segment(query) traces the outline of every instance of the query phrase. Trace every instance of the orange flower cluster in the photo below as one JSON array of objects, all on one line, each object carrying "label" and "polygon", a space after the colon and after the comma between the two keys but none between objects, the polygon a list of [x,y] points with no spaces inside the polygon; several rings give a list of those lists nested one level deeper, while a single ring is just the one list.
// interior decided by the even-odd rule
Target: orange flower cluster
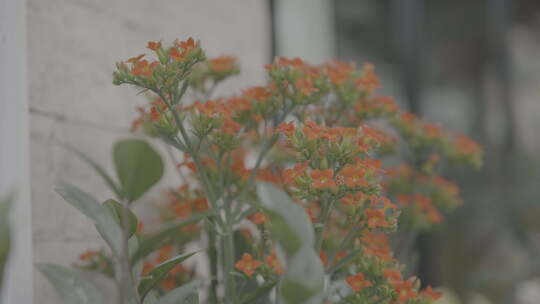
[{"label": "orange flower cluster", "polygon": [[[163,221],[185,219],[209,208],[209,204],[228,210],[218,214],[219,220],[231,221],[249,246],[234,266],[250,280],[259,275],[267,282],[278,278],[284,271],[277,258],[269,228],[273,221],[264,211],[253,208],[256,197],[252,186],[258,181],[269,181],[279,186],[301,205],[314,223],[317,242],[316,248],[327,271],[334,271],[331,277],[345,281],[353,292],[343,295],[350,303],[378,303],[383,297],[391,303],[428,304],[441,296],[429,287],[421,291],[417,279],[402,279],[401,266],[394,256],[387,233],[397,231],[398,221],[409,221],[414,228],[426,229],[442,221],[444,214],[461,203],[458,186],[436,174],[448,160],[475,166],[481,165],[482,151],[479,145],[464,135],[454,135],[438,125],[425,123],[414,115],[401,111],[393,99],[374,93],[382,86],[372,64],[366,64],[359,70],[353,64],[332,60],[316,67],[298,58],[278,58],[266,68],[269,78],[268,84],[247,88],[238,95],[225,98],[211,97],[216,84],[240,72],[234,57],[224,56],[207,60],[199,44],[189,38],[165,49],[160,42],[149,42],[148,47],[158,57],[155,61],[143,59],[142,55],[119,64],[114,83],[127,83],[159,95],[147,108],[140,108],[141,117],[133,124],[150,134],[162,137],[185,154],[185,161],[178,167],[189,186],[170,193],[170,203],[164,212]],[[199,227],[182,230],[171,242],[176,249],[199,235]],[[389,154],[411,165],[388,169],[384,159]],[[187,89],[198,101],[182,104],[181,98]],[[165,257],[168,249],[159,249],[156,259]],[[402,150],[415,157],[396,157]],[[168,279],[163,288],[173,287],[174,279]],[[152,269],[149,262],[144,269]]]},{"label": "orange flower cluster", "polygon": [[235,267],[243,272],[249,277],[251,277],[257,269],[258,268],[262,266],[261,262],[254,259],[252,255],[248,253],[244,253],[241,260],[238,261],[235,265]]}]

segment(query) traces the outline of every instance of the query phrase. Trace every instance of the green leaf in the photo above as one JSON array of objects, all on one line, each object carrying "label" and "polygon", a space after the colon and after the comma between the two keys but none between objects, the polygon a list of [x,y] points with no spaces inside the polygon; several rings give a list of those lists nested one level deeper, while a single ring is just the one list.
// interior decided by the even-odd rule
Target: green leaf
[{"label": "green leaf", "polygon": [[162,263],[155,268],[145,277],[141,281],[138,287],[139,293],[143,299],[149,291],[157,285],[173,268],[187,259],[196,253],[195,252],[183,255],[180,255]]},{"label": "green leaf", "polygon": [[277,283],[277,281],[274,281],[267,283],[259,287],[252,293],[247,296],[241,303],[242,304],[249,304],[253,303],[261,298],[265,296],[274,288]]},{"label": "green leaf", "polygon": [[113,153],[116,170],[122,189],[122,197],[131,202],[139,198],[162,177],[164,168],[162,159],[158,153],[145,141],[136,139],[119,140],[114,146]]},{"label": "green leaf", "polygon": [[198,304],[199,302],[197,289],[200,284],[200,281],[196,280],[175,289],[169,292],[161,298],[159,300],[156,304]]},{"label": "green leaf", "polygon": [[271,227],[272,235],[276,237],[289,255],[293,255],[302,247],[313,247],[315,238],[311,222],[305,211],[300,205],[296,204],[289,198],[287,194],[268,183],[260,183],[257,187],[257,193],[261,201],[263,207],[270,216],[272,224]]},{"label": "green leaf", "polygon": [[119,197],[121,197],[121,193],[120,189],[118,185],[108,173],[96,162],[86,155],[80,151],[71,146],[67,145],[63,145],[63,147],[72,152],[76,154],[79,158],[85,162],[90,166],[104,179],[107,184],[115,194]]},{"label": "green leaf", "polygon": [[265,210],[270,216],[270,227],[272,234],[283,248],[287,258],[287,270],[280,280],[280,296],[285,304],[295,304],[299,303],[308,304],[322,303],[324,287],[324,269],[318,254],[313,250],[315,239],[312,224],[303,208],[290,199],[287,194],[268,183],[260,183],[257,187],[257,193]]},{"label": "green leaf", "polygon": [[89,194],[70,184],[64,184],[57,187],[56,190],[65,200],[88,217],[94,221],[97,230],[109,245],[115,254],[118,256],[122,253],[122,242],[123,238],[122,231],[116,220],[106,207],[101,204]]},{"label": "green leaf", "polygon": [[213,212],[204,212],[198,213],[188,218],[169,225],[168,225],[160,231],[149,236],[144,237],[140,240],[139,247],[138,251],[134,255],[132,259],[132,263],[136,262],[140,259],[143,258],[154,251],[158,248],[170,238],[178,234],[181,228],[188,225],[193,224],[208,216],[213,214]]},{"label": "green leaf", "polygon": [[[113,216],[120,227],[124,228],[122,224],[122,217],[123,213],[126,208],[121,205],[120,203],[112,199],[110,199],[102,203]],[[136,232],[138,224],[138,220],[135,214],[127,207],[128,221],[128,238],[132,236]]]},{"label": "green leaf", "polygon": [[52,284],[63,300],[65,304],[103,304],[107,303],[101,293],[93,284],[79,276],[76,272],[66,267],[52,264],[38,264],[37,267],[47,278]]},{"label": "green leaf", "polygon": [[314,251],[312,247],[303,247],[293,256],[288,259],[287,264],[288,266],[286,272],[281,279],[279,291],[284,303],[290,304],[303,303],[305,304],[312,303],[322,304],[324,287],[324,269],[318,254]]}]

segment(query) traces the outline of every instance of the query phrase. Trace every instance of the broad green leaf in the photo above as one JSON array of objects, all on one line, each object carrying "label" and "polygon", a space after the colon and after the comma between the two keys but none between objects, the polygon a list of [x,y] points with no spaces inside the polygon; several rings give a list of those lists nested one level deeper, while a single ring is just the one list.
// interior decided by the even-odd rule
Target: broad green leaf
[{"label": "broad green leaf", "polygon": [[249,304],[253,303],[261,298],[265,296],[274,288],[277,283],[277,281],[272,281],[260,286],[252,293],[246,296],[246,298],[240,303],[245,304]]},{"label": "broad green leaf", "polygon": [[157,304],[159,300],[159,293],[156,291],[150,291],[145,298],[143,302],[143,304]]},{"label": "broad green leaf", "polygon": [[197,289],[200,284],[200,281],[196,280],[175,289],[169,292],[159,299],[159,301],[155,304],[196,304],[199,302]]},{"label": "broad green leaf", "polygon": [[[122,216],[125,209],[120,203],[113,199],[109,199],[103,203],[103,204],[111,214],[112,214],[119,226],[123,228],[122,220]],[[127,210],[128,220],[128,237],[130,237],[136,232],[138,224],[138,220],[135,214],[128,208]]]},{"label": "broad green leaf", "polygon": [[120,198],[121,194],[120,189],[118,185],[108,173],[96,162],[86,155],[80,151],[71,146],[67,145],[63,145],[63,147],[70,151],[74,153],[90,166],[104,179],[107,184],[115,194]]},{"label": "broad green leaf", "polygon": [[57,292],[63,300],[65,304],[104,304],[108,303],[100,292],[93,284],[79,276],[76,272],[66,267],[52,264],[38,264],[37,267],[47,278],[55,288]]},{"label": "broad green leaf", "polygon": [[143,258],[154,251],[158,248],[170,238],[178,234],[181,228],[188,225],[193,224],[210,215],[214,213],[211,212],[202,212],[194,215],[188,218],[174,223],[166,226],[161,230],[147,237],[143,237],[140,241],[139,245],[139,249],[134,255],[131,262],[136,262],[140,259]]},{"label": "broad green leaf", "polygon": [[64,184],[57,187],[56,190],[65,200],[88,217],[94,221],[97,230],[109,245],[113,251],[117,256],[121,254],[122,250],[122,242],[123,238],[122,231],[116,220],[106,207],[101,204],[89,194],[70,184]]},{"label": "broad green leaf", "polygon": [[270,216],[270,228],[273,235],[285,251],[287,259],[287,270],[280,280],[280,296],[285,304],[317,304],[322,303],[324,286],[324,268],[317,253],[313,250],[315,238],[312,225],[304,209],[289,198],[287,194],[268,183],[260,183],[257,187],[257,192],[263,207]]},{"label": "broad green leaf", "polygon": [[257,192],[263,207],[270,216],[272,221],[271,229],[272,235],[276,237],[284,248],[288,255],[292,255],[298,251],[301,247],[306,246],[313,247],[315,238],[311,222],[308,217],[305,211],[300,205],[296,204],[289,198],[287,194],[268,183],[260,183],[257,187]]},{"label": "broad green leaf", "polygon": [[196,253],[195,252],[183,255],[180,255],[162,263],[149,272],[147,276],[142,279],[138,287],[139,293],[143,299],[148,292],[158,284],[173,268],[187,259]]},{"label": "broad green leaf", "polygon": [[294,304],[298,303],[309,304],[322,303],[324,287],[324,269],[318,254],[316,254],[312,247],[304,247],[291,258],[288,258],[287,265],[287,270],[281,279],[279,291],[285,303],[290,304]]},{"label": "broad green leaf", "polygon": [[159,154],[145,141],[136,139],[119,140],[114,146],[113,153],[116,170],[122,189],[122,197],[131,202],[137,199],[141,196],[161,178],[163,174],[163,162]]}]

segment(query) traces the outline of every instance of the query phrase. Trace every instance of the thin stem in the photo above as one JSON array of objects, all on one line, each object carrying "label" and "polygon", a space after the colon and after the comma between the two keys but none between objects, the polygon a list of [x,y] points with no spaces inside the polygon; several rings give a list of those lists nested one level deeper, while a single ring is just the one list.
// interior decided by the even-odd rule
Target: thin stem
[{"label": "thin stem", "polygon": [[[121,283],[120,298],[121,304],[129,303],[133,296],[135,297],[136,303],[141,303],[141,299],[136,290],[137,290],[134,285],[134,278],[131,269],[129,250],[129,241],[128,228],[129,224],[128,220],[129,214],[129,202],[125,199],[121,199],[122,211],[121,216],[122,242],[122,252],[120,258],[119,256],[121,267]],[[131,293],[134,292],[138,294],[132,295]]]},{"label": "thin stem", "polygon": [[321,250],[323,241],[323,234],[325,226],[333,208],[334,203],[336,199],[333,199],[328,202],[324,203],[323,204],[323,209],[321,215],[321,226],[317,229],[316,234],[316,238],[315,249],[317,253]]}]

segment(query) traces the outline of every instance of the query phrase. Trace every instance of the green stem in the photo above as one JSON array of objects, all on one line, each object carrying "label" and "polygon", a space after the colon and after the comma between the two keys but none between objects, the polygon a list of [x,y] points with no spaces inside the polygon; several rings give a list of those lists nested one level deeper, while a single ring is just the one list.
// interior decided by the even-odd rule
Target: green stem
[{"label": "green stem", "polygon": [[120,201],[123,207],[121,215],[122,243],[122,252],[120,258],[119,256],[121,271],[120,284],[121,288],[120,293],[120,303],[124,304],[132,303],[131,300],[135,300],[139,304],[141,303],[141,299],[134,284],[135,281],[131,269],[130,259],[129,252],[129,237],[128,232],[129,202],[124,199]]},{"label": "green stem", "polygon": [[218,278],[217,280],[218,272],[218,255],[216,245],[216,234],[208,229],[207,231],[209,243],[208,254],[210,266],[210,280],[209,299],[208,297],[209,303],[216,304],[217,302],[217,296]]},{"label": "green stem", "polygon": [[333,207],[335,200],[333,199],[325,203],[323,203],[323,207],[321,215],[321,226],[317,228],[316,234],[316,238],[315,249],[317,253],[321,251],[323,240],[323,234],[325,226],[333,208]]}]

